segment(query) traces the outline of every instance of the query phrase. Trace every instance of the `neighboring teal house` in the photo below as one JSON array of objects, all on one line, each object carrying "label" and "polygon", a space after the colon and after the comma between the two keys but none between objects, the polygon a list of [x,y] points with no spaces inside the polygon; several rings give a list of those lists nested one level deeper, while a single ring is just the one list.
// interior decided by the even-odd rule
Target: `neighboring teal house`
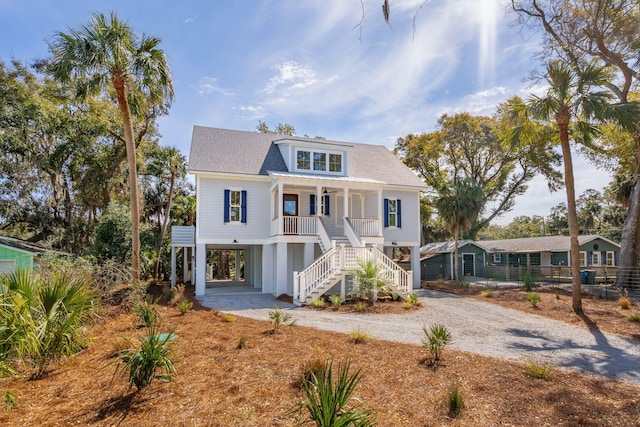
[{"label": "neighboring teal house", "polygon": [[12,272],[19,269],[25,269],[32,270],[35,258],[45,253],[54,251],[45,247],[29,242],[4,236],[0,236],[0,274]]},{"label": "neighboring teal house", "polygon": [[[453,261],[455,249],[455,242],[451,241],[444,242],[436,242],[425,245],[420,248],[421,258],[421,276],[422,280],[428,280],[443,279],[448,280],[454,278],[454,265]],[[487,259],[486,258],[486,249],[476,242],[469,240],[460,240],[458,243],[458,254],[460,261],[458,265],[459,271],[458,277],[469,276],[483,276]]]}]

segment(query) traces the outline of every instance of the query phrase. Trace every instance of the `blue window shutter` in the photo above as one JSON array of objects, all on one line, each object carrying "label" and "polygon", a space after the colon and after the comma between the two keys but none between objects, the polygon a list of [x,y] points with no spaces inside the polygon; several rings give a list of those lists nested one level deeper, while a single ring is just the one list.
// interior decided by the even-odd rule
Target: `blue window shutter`
[{"label": "blue window shutter", "polygon": [[226,223],[230,222],[230,190],[226,189],[225,191],[224,189],[224,222]]},{"label": "blue window shutter", "polygon": [[402,220],[401,207],[401,200],[399,199],[396,200],[397,214],[397,226],[398,228],[402,228],[402,223],[401,218]]},{"label": "blue window shutter", "polygon": [[330,214],[330,197],[329,195],[325,195],[324,198],[325,201],[324,206],[325,206],[324,211],[324,215],[329,216]]},{"label": "blue window shutter", "polygon": [[316,195],[314,194],[310,194],[310,215],[313,216],[316,214]]},{"label": "blue window shutter", "polygon": [[242,189],[241,194],[241,223],[246,223],[247,221],[247,191]]},{"label": "blue window shutter", "polygon": [[385,198],[384,201],[384,226],[385,228],[389,227],[389,220],[388,216],[389,212],[389,200]]}]

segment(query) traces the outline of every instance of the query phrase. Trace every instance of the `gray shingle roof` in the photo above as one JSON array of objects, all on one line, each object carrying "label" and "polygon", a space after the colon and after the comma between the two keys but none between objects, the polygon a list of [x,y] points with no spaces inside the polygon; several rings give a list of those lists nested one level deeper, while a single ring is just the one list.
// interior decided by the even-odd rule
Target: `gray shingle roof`
[{"label": "gray shingle roof", "polygon": [[[420,248],[420,254],[439,253],[453,253],[455,250],[455,241],[445,241],[443,242],[437,242],[429,243],[425,245]],[[458,247],[459,249],[468,244],[472,244],[480,247],[484,249],[481,245],[471,240],[458,240]]]},{"label": "gray shingle roof", "polygon": [[[535,237],[514,239],[478,241],[478,243],[484,247],[490,252],[501,251],[514,253],[515,252],[523,252],[556,251],[558,252],[570,250],[570,236],[543,236],[541,237]],[[579,235],[578,239],[580,246],[599,238],[610,242],[618,246],[618,244],[602,237],[598,235]]]},{"label": "gray shingle roof", "polygon": [[275,142],[285,139],[324,144],[335,144],[351,146],[348,156],[348,171],[351,178],[379,181],[391,185],[418,187],[425,188],[425,184],[391,152],[386,147],[378,145],[349,143],[320,139],[293,137],[255,132],[194,126],[189,161],[189,169],[190,173],[205,172],[213,172],[252,175],[267,175],[267,171],[276,172],[288,172],[286,165]]}]

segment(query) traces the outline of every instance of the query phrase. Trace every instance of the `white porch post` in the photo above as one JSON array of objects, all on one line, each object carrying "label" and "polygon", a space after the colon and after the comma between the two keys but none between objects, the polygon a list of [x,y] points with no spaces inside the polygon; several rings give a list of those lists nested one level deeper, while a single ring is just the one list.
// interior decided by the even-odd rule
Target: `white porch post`
[{"label": "white porch post", "polygon": [[248,248],[243,250],[243,256],[244,268],[243,270],[244,274],[244,278],[245,284],[252,284],[252,266],[253,268],[252,259],[252,255],[253,255],[251,246]]},{"label": "white porch post", "polygon": [[283,236],[284,232],[283,208],[283,186],[282,182],[278,182],[278,205],[276,209],[278,220],[278,234]]},{"label": "white porch post", "polygon": [[416,246],[411,246],[411,269],[413,273],[413,289],[419,289],[421,285],[420,281],[421,279],[420,253],[420,245]]},{"label": "white porch post", "polygon": [[176,285],[176,253],[175,246],[172,245],[171,248],[171,287],[175,287]]},{"label": "white porch post", "polygon": [[378,213],[379,235],[383,237],[384,221],[384,217],[383,219],[384,214],[383,203],[382,189],[378,189],[377,193],[378,205]]},{"label": "white porch post", "polygon": [[274,277],[273,268],[274,264],[273,255],[273,244],[264,244],[262,247],[262,293],[268,293],[275,294],[276,290],[274,284]]},{"label": "white porch post", "polygon": [[252,269],[251,267],[252,275],[252,281],[255,288],[262,288],[261,261],[261,254],[259,245],[252,248]]},{"label": "white porch post", "polygon": [[196,244],[196,256],[195,273],[196,277],[195,286],[195,291],[197,296],[201,296],[205,294],[206,282],[206,244]]},{"label": "white porch post", "polygon": [[322,213],[321,211],[322,201],[321,203],[322,191],[322,187],[317,185],[316,190],[316,199],[315,216],[320,217]]},{"label": "white porch post", "polygon": [[276,275],[275,273],[276,281],[275,286],[276,296],[283,294],[287,292],[288,277],[287,276],[288,262],[287,246],[288,246],[286,242],[278,242],[276,245]]},{"label": "white porch post", "polygon": [[[183,283],[185,283],[190,280],[189,279],[189,260],[188,255],[189,247],[184,246],[186,247],[183,247]],[[191,250],[194,251],[193,247]]]},{"label": "white porch post", "polygon": [[304,244],[304,268],[308,267],[313,262],[315,258],[315,254],[314,249],[315,243],[310,243],[308,242]]},{"label": "white porch post", "polygon": [[241,280],[241,265],[240,254],[240,250],[236,249],[234,255],[234,280],[237,281]]},{"label": "white porch post", "polygon": [[349,190],[346,186],[344,189],[343,208],[344,217],[348,218],[351,217],[349,210]]}]

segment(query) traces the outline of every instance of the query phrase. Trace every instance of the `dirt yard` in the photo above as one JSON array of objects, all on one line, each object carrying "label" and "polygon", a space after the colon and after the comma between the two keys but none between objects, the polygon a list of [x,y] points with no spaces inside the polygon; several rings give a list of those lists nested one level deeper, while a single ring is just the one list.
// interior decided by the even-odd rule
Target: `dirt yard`
[{"label": "dirt yard", "polygon": [[[298,326],[285,328],[278,334],[269,333],[272,323],[222,315],[199,307],[183,316],[173,306],[161,308],[166,331],[176,327],[177,378],[172,382],[157,381],[140,393],[128,388],[125,378],[114,375],[114,351],[123,337],[135,339],[143,335],[143,329],[137,328],[134,317],[118,306],[108,307],[102,320],[91,329],[92,344],[87,350],[65,363],[42,380],[0,379],[0,392],[11,391],[17,398],[17,408],[0,410],[0,424],[9,426],[108,425],[137,426],[287,426],[297,424],[289,414],[291,408],[304,397],[297,383],[303,364],[317,358],[333,358],[338,364],[350,359],[352,370],[362,369],[362,380],[355,390],[353,401],[374,409],[376,426],[545,426],[640,426],[640,387],[557,371],[548,382],[528,376],[522,364],[445,349],[442,364],[436,371],[424,365],[425,350],[419,346],[377,341],[355,344],[348,336]],[[448,291],[590,327],[619,333],[636,338],[640,336],[638,323],[625,320],[629,312],[638,312],[638,306],[622,311],[612,301],[584,299],[585,318],[576,317],[570,310],[570,296],[539,291],[543,299],[536,309],[529,307],[522,292],[514,290],[494,291],[491,297],[481,296],[482,289],[441,288],[437,290]],[[451,385],[458,385],[464,400],[464,409],[456,416],[449,415],[444,398]],[[388,303],[380,311],[404,310],[400,303]],[[237,349],[240,340],[246,340],[245,348]]]}]

